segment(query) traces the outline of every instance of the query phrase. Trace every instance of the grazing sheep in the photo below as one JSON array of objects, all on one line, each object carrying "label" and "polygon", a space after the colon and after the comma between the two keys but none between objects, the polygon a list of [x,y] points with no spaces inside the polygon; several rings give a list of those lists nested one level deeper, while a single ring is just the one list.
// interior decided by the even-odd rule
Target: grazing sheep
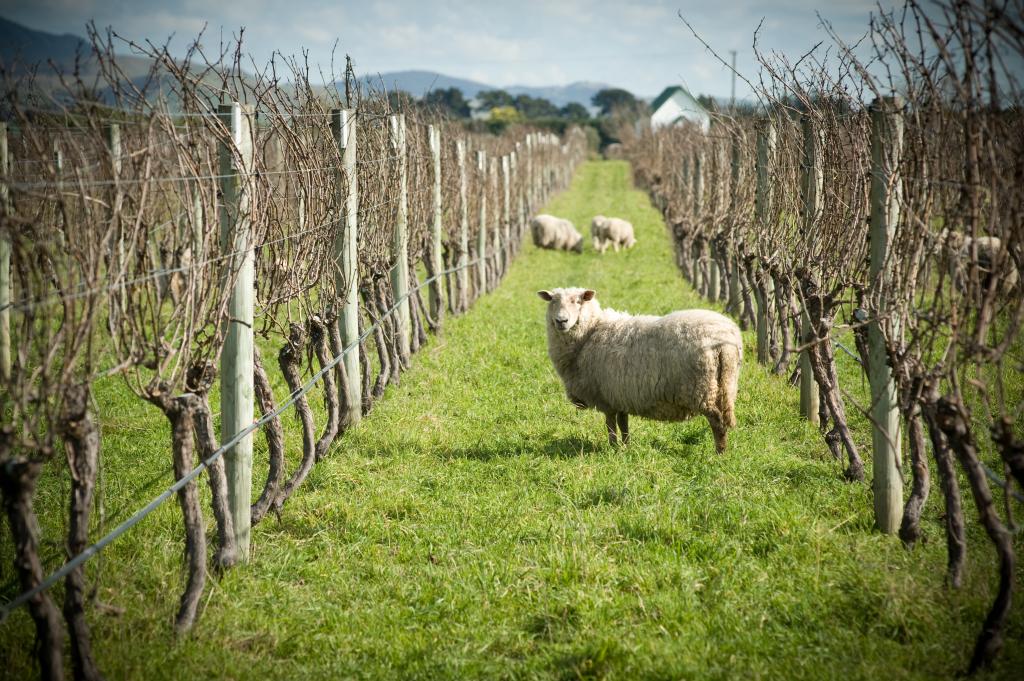
[{"label": "grazing sheep", "polygon": [[538,247],[559,250],[570,250],[580,254],[583,250],[583,237],[575,228],[573,224],[568,220],[545,214],[539,214],[531,220],[531,231],[534,245]]},{"label": "grazing sheep", "polygon": [[605,159],[620,159],[623,157],[624,149],[623,144],[616,142],[606,146],[603,153]]},{"label": "grazing sheep", "polygon": [[615,252],[621,248],[630,248],[636,244],[633,227],[628,221],[618,218],[609,218],[599,214],[593,218],[591,225],[591,232],[595,250],[603,254],[609,245],[613,245]]},{"label": "grazing sheep", "polygon": [[952,282],[958,290],[965,291],[970,270],[970,263],[973,259],[977,264],[982,287],[987,289],[993,276],[998,276],[997,291],[1004,295],[1010,292],[1017,286],[1019,278],[1017,267],[1011,254],[1007,252],[1000,237],[980,236],[975,238],[963,233],[943,229],[937,237],[942,249],[942,255],[946,262]]},{"label": "grazing sheep", "polygon": [[629,443],[628,418],[630,414],[663,421],[680,421],[703,414],[711,424],[717,452],[725,451],[728,429],[736,425],[734,407],[742,358],[742,339],[737,324],[716,312],[698,309],[674,312],[662,317],[631,315],[601,308],[592,289],[562,288],[537,293],[547,303],[548,353],[572,403],[579,408],[593,408],[604,413],[610,444],[617,444],[616,428],[620,431],[623,444]]}]

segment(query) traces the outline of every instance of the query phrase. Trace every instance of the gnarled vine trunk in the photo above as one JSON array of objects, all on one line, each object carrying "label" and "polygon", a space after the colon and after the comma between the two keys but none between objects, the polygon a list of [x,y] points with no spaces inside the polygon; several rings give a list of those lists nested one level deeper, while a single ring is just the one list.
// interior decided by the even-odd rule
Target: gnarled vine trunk
[{"label": "gnarled vine trunk", "polygon": [[[44,462],[21,457],[11,457],[8,435],[0,431],[0,492],[14,545],[14,565],[22,592],[27,591],[39,585],[43,579],[42,567],[38,552],[39,540],[36,534],[38,523],[32,504],[37,481]],[[42,678],[59,680],[64,678],[62,647],[64,635],[60,614],[46,592],[42,591],[27,601],[27,608],[36,628],[36,650]]]},{"label": "gnarled vine trunk", "polygon": [[[90,392],[88,384],[69,387],[65,395],[64,411],[60,425],[71,476],[71,495],[69,505],[69,523],[67,549],[69,559],[87,549],[90,513],[92,508],[99,459],[99,432],[88,410]],[[63,613],[70,633],[73,671],[76,679],[94,681],[103,678],[96,665],[92,654],[90,630],[85,616],[85,579],[83,566],[78,566],[66,576]]]},{"label": "gnarled vine trunk", "polygon": [[[267,442],[269,458],[268,474],[259,498],[251,505],[251,525],[254,526],[262,520],[278,495],[285,471],[284,454],[284,437],[279,415],[275,416],[264,424],[263,431]],[[256,400],[263,418],[274,411],[276,407],[271,386],[258,349],[254,347],[254,384]]]}]

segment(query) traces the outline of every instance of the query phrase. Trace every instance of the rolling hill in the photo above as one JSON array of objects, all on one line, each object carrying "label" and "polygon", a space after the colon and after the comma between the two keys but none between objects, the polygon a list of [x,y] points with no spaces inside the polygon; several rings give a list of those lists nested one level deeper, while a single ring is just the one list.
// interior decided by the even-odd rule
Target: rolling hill
[{"label": "rolling hill", "polygon": [[409,70],[362,76],[361,81],[372,88],[379,89],[383,86],[388,90],[403,90],[418,98],[430,91],[455,87],[462,91],[463,95],[468,98],[474,97],[481,91],[502,89],[513,95],[524,94],[533,97],[542,97],[561,107],[573,101],[592,109],[591,99],[597,92],[610,86],[604,83],[587,81],[581,81],[559,86],[536,86],[514,85],[505,87],[492,85],[468,79],[450,76],[431,71]]}]

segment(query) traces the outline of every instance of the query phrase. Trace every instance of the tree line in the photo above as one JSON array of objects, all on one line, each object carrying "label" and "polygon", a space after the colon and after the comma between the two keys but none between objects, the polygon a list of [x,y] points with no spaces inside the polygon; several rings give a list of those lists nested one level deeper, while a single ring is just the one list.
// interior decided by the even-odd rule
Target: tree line
[{"label": "tree line", "polygon": [[[578,125],[595,130],[597,135],[591,134],[595,142],[599,140],[602,145],[619,140],[615,129],[624,120],[635,121],[638,117],[649,113],[647,104],[627,90],[616,88],[606,88],[592,95],[591,103],[597,113],[592,116],[590,109],[578,102],[572,102],[560,107],[547,99],[524,94],[514,95],[502,89],[480,91],[474,98],[467,98],[458,87],[433,89],[420,99],[405,91],[395,90],[388,94],[393,108],[403,110],[420,107],[434,111],[452,119],[465,121],[467,126],[500,134],[510,125],[524,123],[561,133],[570,125]],[[478,103],[477,110],[487,114],[471,122],[473,111],[471,104],[472,99]]]}]

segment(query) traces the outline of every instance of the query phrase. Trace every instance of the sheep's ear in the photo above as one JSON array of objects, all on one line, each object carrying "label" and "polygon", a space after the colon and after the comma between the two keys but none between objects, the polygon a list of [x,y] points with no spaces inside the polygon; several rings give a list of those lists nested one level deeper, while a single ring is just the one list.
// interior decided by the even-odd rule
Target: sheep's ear
[{"label": "sheep's ear", "polygon": [[537,292],[538,296],[542,299],[546,301],[551,301],[553,296],[550,291],[542,290]]},{"label": "sheep's ear", "polygon": [[594,298],[595,294],[595,290],[588,289],[584,291],[581,297],[582,302],[589,301]]}]

